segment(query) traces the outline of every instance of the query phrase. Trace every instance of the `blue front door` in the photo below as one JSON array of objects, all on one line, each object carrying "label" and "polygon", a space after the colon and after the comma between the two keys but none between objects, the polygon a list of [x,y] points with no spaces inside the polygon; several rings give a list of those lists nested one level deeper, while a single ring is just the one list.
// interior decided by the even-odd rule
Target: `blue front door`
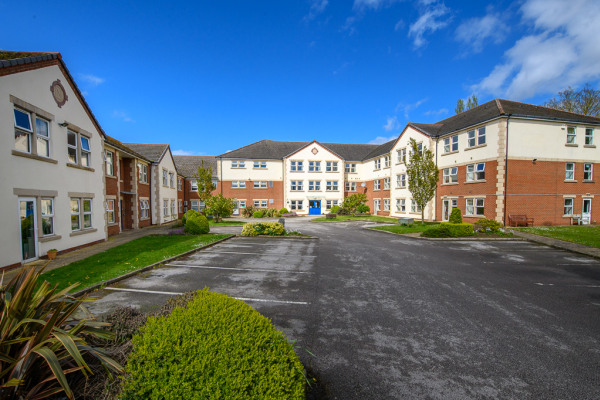
[{"label": "blue front door", "polygon": [[309,200],[309,215],[321,215],[321,201],[317,200]]}]

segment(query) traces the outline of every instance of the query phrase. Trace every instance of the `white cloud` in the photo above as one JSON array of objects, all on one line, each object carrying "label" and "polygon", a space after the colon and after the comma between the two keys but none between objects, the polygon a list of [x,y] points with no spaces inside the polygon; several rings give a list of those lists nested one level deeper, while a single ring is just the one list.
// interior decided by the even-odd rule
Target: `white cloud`
[{"label": "white cloud", "polygon": [[539,94],[555,93],[569,86],[577,86],[587,81],[600,79],[600,43],[597,26],[597,22],[600,17],[600,3],[596,0],[574,0],[567,2],[560,0],[526,0],[520,9],[524,23],[533,29],[532,33],[519,39],[504,55],[505,61],[497,66],[479,83],[472,87],[474,92],[487,92],[497,96],[504,96],[517,100],[529,98]]},{"label": "white cloud", "polygon": [[342,72],[348,68],[348,67],[352,64],[348,62],[343,62],[341,66],[332,72],[334,76]]},{"label": "white cloud", "polygon": [[[419,3],[422,7],[420,17],[414,23],[409,26],[408,37],[412,37],[415,48],[419,48],[427,44],[427,41],[424,36],[428,33],[432,33],[447,26],[451,19],[449,15],[450,11],[444,4],[434,0],[420,0]],[[445,20],[441,18],[447,16]]]},{"label": "white cloud", "polygon": [[379,136],[372,140],[367,143],[369,144],[382,144],[388,142],[397,138],[399,136],[395,135],[393,136],[387,137]]},{"label": "white cloud", "polygon": [[204,153],[197,153],[197,152],[180,149],[176,150],[173,150],[172,153],[174,155],[201,155]]},{"label": "white cloud", "polygon": [[369,8],[372,9],[378,9],[383,6],[387,6],[399,0],[355,0],[354,3],[353,8],[356,10],[361,10]]},{"label": "white cloud", "polygon": [[80,80],[88,84],[89,85],[94,87],[99,85],[105,82],[105,79],[91,74],[78,74]]},{"label": "white cloud", "polygon": [[428,116],[434,116],[438,117],[441,116],[448,114],[449,110],[446,108],[442,108],[438,110],[430,110],[423,113],[423,115]]},{"label": "white cloud", "polygon": [[312,3],[308,14],[304,17],[304,21],[311,21],[324,11],[328,4],[328,0],[312,0]]},{"label": "white cloud", "polygon": [[399,128],[401,126],[400,125],[396,116],[392,116],[394,117],[387,117],[387,121],[385,125],[383,125],[383,129],[386,131],[392,131]]},{"label": "white cloud", "polygon": [[473,52],[478,53],[482,51],[485,43],[490,40],[497,44],[502,42],[508,32],[508,26],[498,14],[489,13],[481,18],[472,18],[465,21],[456,29],[456,39],[472,50]]},{"label": "white cloud", "polygon": [[396,112],[403,111],[405,119],[409,120],[409,116],[410,112],[414,110],[427,101],[428,101],[428,98],[424,98],[419,100],[414,103],[408,104],[399,103],[396,107],[395,110]]},{"label": "white cloud", "polygon": [[124,122],[133,123],[135,122],[127,113],[121,110],[114,110],[112,114],[113,118],[117,118],[123,120]]}]

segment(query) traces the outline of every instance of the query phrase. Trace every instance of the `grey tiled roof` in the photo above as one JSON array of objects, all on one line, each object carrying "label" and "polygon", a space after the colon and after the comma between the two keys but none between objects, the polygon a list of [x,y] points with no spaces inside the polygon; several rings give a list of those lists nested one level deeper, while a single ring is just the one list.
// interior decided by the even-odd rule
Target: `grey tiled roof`
[{"label": "grey tiled roof", "polygon": [[320,143],[338,155],[346,161],[362,161],[370,153],[379,147],[379,145],[359,144],[337,143]]},{"label": "grey tiled roof", "polygon": [[124,145],[130,148],[143,156],[147,159],[152,162],[159,162],[165,152],[169,146],[168,144],[153,144],[131,143],[124,143]]},{"label": "grey tiled roof", "polygon": [[123,143],[114,138],[110,137],[110,136],[105,134],[104,138],[106,143],[116,148],[129,153],[139,158],[148,161],[151,161],[147,159],[147,158],[128,147]]},{"label": "grey tiled roof", "polygon": [[217,170],[218,172],[217,159],[215,156],[204,156],[182,155],[174,155],[173,158],[177,169],[180,174],[187,178],[191,178],[196,176],[198,169],[204,161],[204,167],[206,168],[210,166],[212,168],[213,178],[218,178]]},{"label": "grey tiled roof", "polygon": [[363,161],[384,155],[390,153],[395,144],[397,140],[397,138],[382,144],[378,146],[373,150],[366,156],[363,159]]},{"label": "grey tiled roof", "polygon": [[59,53],[26,52],[12,51],[0,50],[0,68],[8,67],[12,66],[32,63],[59,58]]}]

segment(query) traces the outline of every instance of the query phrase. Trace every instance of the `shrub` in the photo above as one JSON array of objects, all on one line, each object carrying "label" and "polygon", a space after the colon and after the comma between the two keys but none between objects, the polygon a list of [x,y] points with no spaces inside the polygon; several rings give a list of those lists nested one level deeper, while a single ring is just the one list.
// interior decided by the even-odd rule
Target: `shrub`
[{"label": "shrub", "polygon": [[42,271],[36,271],[35,267],[29,267],[21,270],[7,285],[0,288],[0,304],[2,308],[0,320],[0,393],[3,399],[44,398],[62,392],[72,400],[74,396],[65,376],[78,370],[86,374],[91,371],[83,356],[91,356],[111,371],[123,371],[118,363],[106,355],[101,349],[90,346],[86,340],[93,338],[111,339],[112,335],[101,328],[109,325],[86,318],[79,321],[75,318],[90,315],[80,307],[86,299],[69,297],[67,293],[75,288],[77,283],[59,291],[47,282],[40,282],[39,277]]},{"label": "shrub", "polygon": [[451,213],[449,217],[449,221],[450,223],[459,224],[463,222],[462,219],[462,213],[460,209],[458,208],[453,208]]},{"label": "shrub", "polygon": [[271,322],[245,303],[222,294],[209,292],[205,289],[197,292],[195,299],[184,308],[175,308],[169,317],[158,318],[150,317],[138,336],[133,337],[134,349],[125,368],[128,374],[123,386],[122,399],[160,399],[226,398],[245,399],[268,398],[305,399],[304,385],[305,379],[304,370],[292,347],[281,332],[275,329]]},{"label": "shrub", "polygon": [[198,213],[192,215],[187,218],[186,223],[184,230],[187,233],[196,235],[201,234],[205,234],[209,233],[210,229],[209,223],[207,219],[204,215]]},{"label": "shrub", "polygon": [[277,218],[281,217],[281,213],[277,211],[274,213],[273,212],[273,217]]},{"label": "shrub", "polygon": [[351,213],[349,209],[342,206],[341,209],[340,207],[337,214],[340,215],[350,215]]},{"label": "shrub", "polygon": [[280,209],[279,212],[281,214],[285,214],[289,213],[289,210],[286,208],[284,207]]},{"label": "shrub", "polygon": [[185,212],[182,218],[182,224],[185,226],[186,223],[188,218],[193,215],[198,215],[200,214],[198,211],[191,209]]},{"label": "shrub", "polygon": [[361,204],[356,207],[356,211],[359,213],[366,213],[370,212],[370,208],[368,205],[364,204]]},{"label": "shrub", "polygon": [[220,192],[217,196],[213,196],[206,200],[207,213],[214,217],[215,222],[219,222],[222,218],[231,216],[235,207],[235,203],[233,199],[228,198],[224,197]]},{"label": "shrub", "polygon": [[247,205],[246,207],[241,209],[241,213],[243,217],[248,218],[252,217],[254,212],[257,211],[252,205]]},{"label": "shrub", "polygon": [[274,216],[277,211],[278,210],[271,208],[267,208],[269,209],[264,210],[264,216],[270,218],[274,217]]},{"label": "shrub", "polygon": [[339,212],[340,208],[338,205],[334,205],[330,210],[330,213],[335,214],[337,214]]},{"label": "shrub", "polygon": [[247,223],[243,226],[241,236],[256,236],[260,235],[281,236],[285,234],[285,229],[283,224],[276,222],[260,222],[256,223]]},{"label": "shrub", "polygon": [[367,200],[367,195],[363,193],[357,193],[347,196],[342,204],[342,208],[348,209],[349,214],[353,214],[358,211],[357,207],[362,204],[364,204]]},{"label": "shrub", "polygon": [[483,230],[487,231],[488,227],[491,232],[498,232],[499,229],[503,227],[503,224],[493,219],[480,219],[475,223],[479,225],[480,225]]},{"label": "shrub", "polygon": [[426,229],[421,235],[422,237],[433,238],[438,238],[451,237],[450,231],[448,227],[444,225],[439,225],[434,227]]},{"label": "shrub", "polygon": [[448,237],[465,237],[473,235],[473,225],[469,223],[465,223],[455,224],[446,222],[442,222],[440,225],[432,228],[430,228],[424,231],[421,236],[433,238]]},{"label": "shrub", "polygon": [[255,211],[252,215],[253,218],[263,218],[264,214],[264,212],[262,211]]}]

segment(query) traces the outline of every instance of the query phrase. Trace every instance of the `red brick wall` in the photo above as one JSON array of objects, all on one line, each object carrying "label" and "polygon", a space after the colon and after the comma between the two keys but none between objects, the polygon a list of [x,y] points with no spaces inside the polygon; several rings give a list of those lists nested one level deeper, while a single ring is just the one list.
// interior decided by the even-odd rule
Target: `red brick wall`
[{"label": "red brick wall", "polygon": [[[384,210],[384,199],[390,199],[390,210],[392,209],[392,204],[390,196],[390,189],[383,190],[384,184],[384,177],[379,179],[380,185],[381,190],[374,190],[375,180],[368,181],[364,181],[367,185],[363,188],[359,185],[363,182],[357,182],[357,192],[348,192],[351,194],[364,192],[367,196],[367,204],[370,208],[371,214],[375,214],[375,210],[374,199],[380,199],[380,211],[377,212],[377,215],[386,216],[390,216],[390,211],[385,211]],[[391,186],[391,179],[390,184]]]},{"label": "red brick wall", "polygon": [[139,221],[139,228],[150,226],[151,224],[151,216],[152,208],[154,205],[152,201],[151,190],[151,167],[149,164],[148,169],[148,183],[143,183],[139,182],[139,169],[137,172],[136,176],[138,192],[137,204],[138,210],[138,215],[141,215],[140,202],[139,203],[140,198],[144,197],[149,199],[150,206],[149,217],[148,219],[142,220]]},{"label": "red brick wall", "polygon": [[109,236],[115,235],[120,233],[120,217],[118,180],[120,165],[117,161],[118,154],[115,150],[109,149],[108,151],[113,152],[113,172],[114,176],[105,176],[106,188],[106,196],[115,196],[114,199],[115,207],[114,205],[115,223],[113,226],[112,224],[107,227],[107,232]]},{"label": "red brick wall", "polygon": [[[183,209],[183,203],[185,199],[185,187],[186,183],[185,178],[178,176],[178,186],[177,196],[178,218],[182,218],[183,214],[184,214]],[[181,179],[181,190],[179,190],[179,183]],[[181,209],[179,208],[179,204],[181,201],[182,205]]]},{"label": "red brick wall", "polygon": [[247,205],[253,205],[253,200],[256,199],[266,200],[273,199],[273,204],[267,204],[268,208],[280,209],[284,207],[283,200],[283,181],[273,181],[273,187],[268,187],[265,189],[257,189],[253,188],[253,181],[246,181],[246,189],[233,189],[231,186],[231,181],[219,182],[217,191],[220,192],[222,185],[222,192],[224,197],[230,198],[245,199]]}]

